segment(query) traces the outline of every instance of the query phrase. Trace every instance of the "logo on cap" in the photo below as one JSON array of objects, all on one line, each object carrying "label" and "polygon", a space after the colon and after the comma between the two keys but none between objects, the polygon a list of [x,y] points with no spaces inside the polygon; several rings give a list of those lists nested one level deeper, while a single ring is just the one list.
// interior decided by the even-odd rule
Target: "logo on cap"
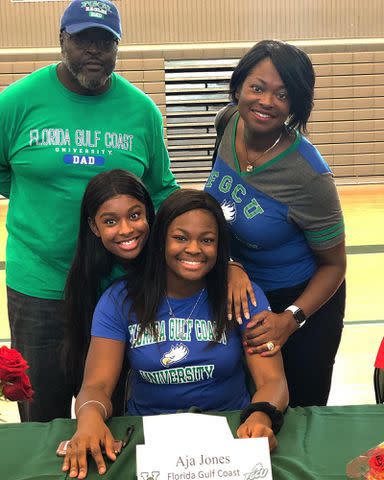
[{"label": "logo on cap", "polygon": [[82,1],[81,7],[85,9],[85,11],[90,12],[87,14],[91,17],[103,18],[106,15],[111,12],[111,8],[110,5],[103,3],[105,2],[99,1]]}]

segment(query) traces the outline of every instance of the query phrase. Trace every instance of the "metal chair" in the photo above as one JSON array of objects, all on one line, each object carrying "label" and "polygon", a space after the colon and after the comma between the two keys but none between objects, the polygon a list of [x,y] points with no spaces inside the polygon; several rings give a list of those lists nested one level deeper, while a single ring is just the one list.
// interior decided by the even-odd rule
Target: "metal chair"
[{"label": "metal chair", "polygon": [[373,381],[374,385],[375,395],[377,405],[378,404],[384,404],[384,338],[383,338],[376,357]]}]

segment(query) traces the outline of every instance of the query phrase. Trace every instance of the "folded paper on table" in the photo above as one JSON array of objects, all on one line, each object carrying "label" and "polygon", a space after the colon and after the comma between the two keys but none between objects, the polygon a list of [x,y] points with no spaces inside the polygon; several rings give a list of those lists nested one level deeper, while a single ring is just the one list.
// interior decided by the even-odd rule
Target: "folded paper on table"
[{"label": "folded paper on table", "polygon": [[218,416],[193,413],[178,413],[176,414],[169,414],[143,417],[143,426],[145,442],[146,445],[164,445],[165,441],[167,445],[174,444],[179,445],[182,440],[183,444],[196,444],[216,442],[218,438],[233,440],[233,436],[230,429],[226,418]]}]

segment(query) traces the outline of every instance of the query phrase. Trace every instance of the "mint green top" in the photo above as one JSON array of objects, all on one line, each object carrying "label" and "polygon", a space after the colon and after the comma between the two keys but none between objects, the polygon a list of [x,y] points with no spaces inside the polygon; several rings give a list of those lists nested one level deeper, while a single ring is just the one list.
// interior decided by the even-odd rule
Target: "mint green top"
[{"label": "mint green top", "polygon": [[174,190],[178,188],[170,169],[169,158],[163,141],[163,127],[161,114],[150,98],[117,74],[112,74],[111,85],[105,94],[94,96],[78,95],[66,89],[57,78],[56,65],[51,65],[35,72],[10,86],[0,94],[0,193],[9,198],[7,222],[8,237],[6,255],[7,285],[16,291],[32,296],[49,299],[61,299],[66,277],[74,252],[78,229],[80,203],[88,181],[94,176],[104,171],[119,168],[128,170],[140,177],[150,192],[156,208]]}]

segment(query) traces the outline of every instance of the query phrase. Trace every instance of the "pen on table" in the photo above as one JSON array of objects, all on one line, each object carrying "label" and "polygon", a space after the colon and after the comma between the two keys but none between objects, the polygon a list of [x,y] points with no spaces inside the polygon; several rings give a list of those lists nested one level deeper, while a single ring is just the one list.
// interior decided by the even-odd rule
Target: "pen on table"
[{"label": "pen on table", "polygon": [[134,427],[135,426],[132,425],[128,426],[124,437],[122,443],[122,448],[126,447],[126,446],[129,442],[132,435],[134,431]]}]

